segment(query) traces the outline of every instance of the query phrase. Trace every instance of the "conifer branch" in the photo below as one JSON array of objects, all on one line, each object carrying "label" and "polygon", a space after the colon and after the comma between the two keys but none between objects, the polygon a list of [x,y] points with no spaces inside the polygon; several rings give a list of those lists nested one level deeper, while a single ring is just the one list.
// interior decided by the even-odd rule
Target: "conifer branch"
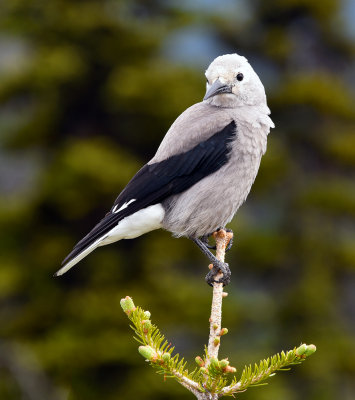
[{"label": "conifer branch", "polygon": [[179,354],[172,355],[174,349],[161,333],[157,327],[151,323],[149,311],[145,311],[141,308],[135,306],[131,298],[128,296],[121,300],[121,306],[124,311],[132,323],[131,327],[135,333],[134,339],[138,341],[141,345],[138,350],[143,357],[150,362],[151,366],[157,369],[157,373],[163,374],[165,379],[171,377],[175,378],[185,387],[195,394],[200,393],[203,389],[199,383],[200,379],[196,379],[198,375],[203,375],[196,368],[191,374],[186,368],[186,363],[183,358],[179,360]]},{"label": "conifer branch", "polygon": [[244,367],[240,378],[238,381],[235,377],[230,385],[222,389],[221,394],[224,395],[232,395],[244,391],[248,388],[254,386],[260,386],[268,383],[260,383],[270,377],[274,376],[277,371],[287,371],[289,366],[300,364],[310,355],[316,351],[316,346],[303,344],[302,345],[289,351],[278,353],[271,357],[261,361],[259,364],[255,364],[254,368],[250,365]]},{"label": "conifer branch", "polygon": [[[217,360],[221,337],[228,332],[227,328],[221,328],[222,300],[226,295],[222,283],[214,283],[210,322],[210,331],[208,345],[205,349],[204,357],[197,356],[195,360],[197,367],[191,373],[186,367],[186,361],[177,354],[173,354],[174,349],[157,327],[151,323],[150,312],[135,306],[132,299],[128,296],[121,300],[121,307],[132,323],[131,327],[135,334],[134,338],[140,345],[138,351],[164,378],[173,378],[195,395],[198,400],[216,400],[223,396],[232,396],[237,393],[242,392],[253,386],[263,385],[264,380],[274,375],[276,371],[281,371],[290,366],[299,364],[316,351],[316,347],[312,345],[302,345],[289,351],[280,353],[261,361],[253,367],[249,365],[244,368],[239,379],[237,377],[231,378],[231,374],[236,373],[236,368],[229,365],[228,359]],[[224,262],[225,249],[233,234],[222,230],[214,234],[217,249],[216,256],[220,261]],[[221,273],[216,276],[217,280],[221,277]]]}]

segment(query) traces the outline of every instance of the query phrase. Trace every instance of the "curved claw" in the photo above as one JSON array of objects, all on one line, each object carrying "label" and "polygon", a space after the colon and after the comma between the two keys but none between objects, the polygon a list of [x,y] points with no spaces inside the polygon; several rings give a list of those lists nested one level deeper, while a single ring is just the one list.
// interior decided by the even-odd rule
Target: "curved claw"
[{"label": "curved claw", "polygon": [[201,240],[208,249],[216,250],[216,245],[210,245],[208,241],[208,238],[213,234],[208,234],[203,236],[202,235]]},{"label": "curved claw", "polygon": [[206,281],[208,285],[212,287],[214,282],[216,282],[214,278],[215,276],[219,271],[216,267],[213,267],[208,273],[205,278]]},{"label": "curved claw", "polygon": [[211,271],[206,275],[205,279],[209,286],[213,287],[213,283],[223,283],[223,286],[227,286],[230,282],[230,276],[225,277],[224,275],[217,281],[214,279],[215,275]]},{"label": "curved claw", "polygon": [[[213,286],[213,283],[223,283],[223,287],[229,284],[230,282],[231,272],[227,263],[218,262],[213,264],[213,268],[211,270],[206,276],[206,282],[211,286]],[[223,276],[217,281],[216,282],[215,277],[219,272],[223,272]]]},{"label": "curved claw", "polygon": [[229,242],[225,250],[225,252],[227,252],[232,248],[233,244],[233,237],[232,237]]},{"label": "curved claw", "polygon": [[[225,250],[225,252],[227,252],[232,248],[233,244],[233,235],[229,242]],[[226,229],[225,227],[225,231],[231,233],[233,233],[232,229]]]}]

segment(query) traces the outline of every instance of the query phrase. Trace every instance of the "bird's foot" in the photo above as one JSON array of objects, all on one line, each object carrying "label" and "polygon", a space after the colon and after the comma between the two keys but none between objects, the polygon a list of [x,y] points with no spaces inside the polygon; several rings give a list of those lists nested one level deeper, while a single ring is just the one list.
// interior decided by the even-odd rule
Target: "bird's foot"
[{"label": "bird's foot", "polygon": [[[211,286],[213,286],[213,283],[223,283],[223,286],[227,286],[230,283],[231,273],[228,263],[224,263],[218,260],[213,261],[213,266],[209,273],[206,275],[205,279],[207,283]],[[219,280],[215,280],[216,275],[220,273],[220,271],[223,275]]]},{"label": "bird's foot", "polygon": [[209,237],[210,237],[214,234],[212,233],[208,234],[207,234],[201,237],[201,240],[205,246],[209,249],[216,250],[216,245],[210,245],[209,242]]},{"label": "bird's foot", "polygon": [[[227,252],[232,248],[233,244],[233,240],[234,236],[232,236],[229,241],[226,247],[225,252]],[[233,234],[233,231],[230,229],[225,229],[225,231]]]},{"label": "bird's foot", "polygon": [[[209,242],[209,237],[213,236],[214,232],[201,236],[201,240],[208,249],[216,250],[216,245],[210,245]],[[228,244],[225,250],[227,252],[232,248],[233,242],[233,235],[232,237],[228,243]],[[217,232],[222,229],[223,229],[227,232],[233,233],[234,232],[230,229],[222,228],[218,228],[215,232]]]}]

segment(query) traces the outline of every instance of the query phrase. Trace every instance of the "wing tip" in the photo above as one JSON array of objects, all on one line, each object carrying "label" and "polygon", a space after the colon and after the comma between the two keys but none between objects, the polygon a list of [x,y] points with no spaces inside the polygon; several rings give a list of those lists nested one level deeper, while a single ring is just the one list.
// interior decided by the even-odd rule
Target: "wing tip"
[{"label": "wing tip", "polygon": [[77,247],[77,245],[74,249],[62,262],[62,267],[52,276],[57,277],[63,275],[95,249],[97,247],[98,247],[105,236],[102,236],[90,245],[87,247],[79,251]]},{"label": "wing tip", "polygon": [[69,267],[69,263],[73,260],[72,253],[71,253],[62,261],[61,266],[61,268],[54,273],[53,276],[53,277],[57,277],[61,276],[67,272],[71,267],[70,265]]},{"label": "wing tip", "polygon": [[66,264],[52,275],[54,276],[52,277],[57,277],[61,276],[67,272],[71,267],[68,268],[68,265]]}]

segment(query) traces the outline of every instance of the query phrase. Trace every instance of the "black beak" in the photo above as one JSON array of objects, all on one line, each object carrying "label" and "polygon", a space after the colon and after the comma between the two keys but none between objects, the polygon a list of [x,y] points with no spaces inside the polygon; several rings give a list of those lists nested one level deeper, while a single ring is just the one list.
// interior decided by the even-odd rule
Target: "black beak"
[{"label": "black beak", "polygon": [[217,79],[208,90],[205,95],[203,100],[206,100],[216,95],[224,93],[232,93],[232,87],[229,85],[228,85],[221,83],[219,79]]}]

